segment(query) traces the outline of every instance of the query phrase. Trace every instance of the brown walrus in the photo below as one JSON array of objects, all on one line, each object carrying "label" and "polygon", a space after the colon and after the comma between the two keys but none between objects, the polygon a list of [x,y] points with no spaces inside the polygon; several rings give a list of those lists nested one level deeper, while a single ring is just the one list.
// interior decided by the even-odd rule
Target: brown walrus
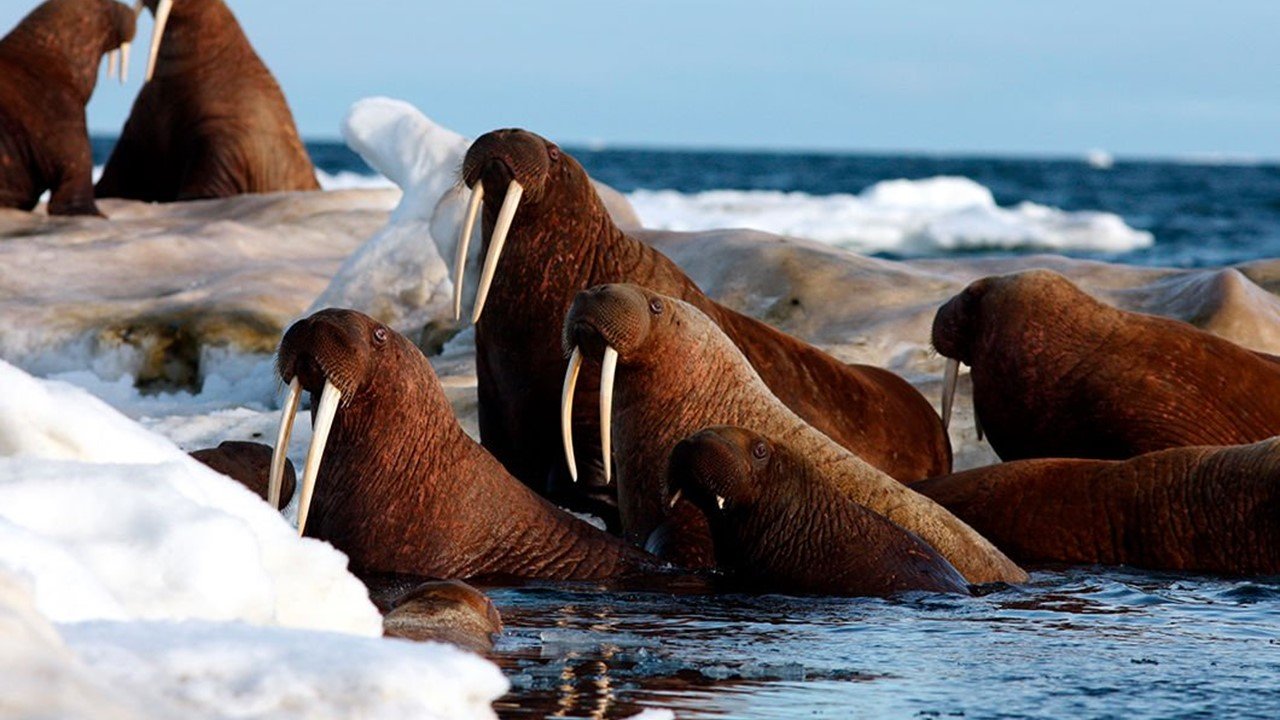
[{"label": "brown walrus", "polygon": [[1280,363],[1178,321],[1119,310],[1090,297],[1059,274],[1043,269],[980,279],[944,305],[935,316],[932,333],[933,347],[950,359],[944,392],[944,417],[951,403],[958,363],[971,365],[975,415],[995,451],[1005,460],[1032,458],[1083,458],[1122,459],[1170,447],[1253,443],[1280,433]]},{"label": "brown walrus", "polygon": [[279,85],[254,50],[231,11],[221,0],[142,0],[156,18],[146,83],[142,88],[96,188],[97,197],[115,197],[155,202],[224,197],[240,194],[319,189],[313,167]]},{"label": "brown walrus", "polygon": [[969,594],[961,575],[923,539],[851,500],[835,484],[828,482],[807,458],[786,444],[774,443],[762,435],[741,428],[720,426],[705,429],[677,443],[670,460],[669,482],[674,498],[683,497],[693,502],[708,520],[714,541],[717,566],[737,582],[766,591],[867,596],[884,596],[915,590]]},{"label": "brown walrus", "polygon": [[[324,310],[295,323],[285,334],[278,352],[278,372],[289,388],[272,471],[280,470],[302,390],[315,397],[313,437],[303,470],[298,527],[307,535],[328,541],[348,555],[354,569],[361,574],[392,573],[447,579],[493,576],[556,579],[595,579],[657,569],[656,559],[562,511],[519,482],[462,430],[428,361],[412,342],[373,319],[352,310]],[[276,497],[279,475],[273,475],[269,497]]]},{"label": "brown walrus", "polygon": [[[814,464],[853,501],[922,537],[972,583],[1025,581],[1026,574],[986,540],[939,505],[878,470],[813,427],[776,398],[721,328],[693,305],[629,284],[597,286],[578,294],[564,322],[565,353],[591,358],[603,364],[600,391],[601,445],[607,455],[616,448],[619,507],[624,530],[631,541],[642,542],[662,522],[667,509],[667,472],[670,455],[678,441],[710,425],[743,426],[788,446]],[[674,508],[676,558],[702,556],[701,548],[711,545],[703,518],[684,500]],[[573,398],[576,375],[568,372],[563,393],[566,416]],[[564,433],[566,454],[574,455],[572,435]]]},{"label": "brown walrus", "polygon": [[479,654],[485,654],[493,648],[493,635],[500,633],[502,629],[501,617],[490,599],[478,590],[458,580],[423,582],[395,600],[393,608],[383,617],[383,636],[419,641],[445,642]]},{"label": "brown walrus", "polygon": [[1019,561],[1106,564],[1122,564],[1151,569],[1252,575],[1280,573],[1280,438],[1231,447],[1179,447],[1147,454],[1123,461],[1068,459],[1022,460],[917,482],[911,487],[938,501]]},{"label": "brown walrus", "polygon": [[34,209],[45,190],[52,192],[47,207],[50,215],[102,215],[95,204],[92,178],[93,162],[84,109],[93,93],[102,56],[131,42],[136,29],[134,12],[127,6],[112,0],[49,0],[32,11],[0,41],[0,208]]},{"label": "brown walrus", "polygon": [[[898,480],[908,481],[950,471],[950,444],[936,412],[910,384],[886,370],[870,366],[845,364],[812,346],[710,300],[672,261],[613,222],[579,162],[545,139],[523,130],[499,130],[477,138],[465,157],[461,179],[472,188],[471,212],[463,225],[455,284],[455,308],[460,309],[463,264],[476,210],[483,204],[483,227],[487,250],[475,306],[479,416],[482,441],[518,478],[559,498],[555,487],[571,470],[554,450],[559,381],[567,366],[559,351],[559,324],[578,290],[607,282],[631,282],[691,303],[716,322],[743,352],[774,394],[808,422]],[[590,449],[598,435],[594,417],[594,379],[585,381],[573,421],[579,444]],[[575,468],[590,484],[600,489],[608,470],[597,466]]]},{"label": "brown walrus", "polygon": [[[224,441],[215,448],[202,449],[191,452],[191,456],[211,468],[240,483],[263,499],[268,501],[273,448],[260,443],[244,441]],[[283,482],[276,508],[283,509],[291,500],[295,489],[296,475],[292,462],[286,460],[282,478]]]}]

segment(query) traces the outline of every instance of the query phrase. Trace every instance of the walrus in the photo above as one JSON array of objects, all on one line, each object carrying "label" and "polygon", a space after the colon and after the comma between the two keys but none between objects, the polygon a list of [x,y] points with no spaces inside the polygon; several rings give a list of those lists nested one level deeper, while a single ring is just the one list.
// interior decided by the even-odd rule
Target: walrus
[{"label": "walrus", "polygon": [[1252,444],[1228,447],[1180,447],[1149,453],[1127,460],[1048,459],[1015,461],[915,483],[910,487],[938,501],[1019,561],[1124,565],[1157,570],[1204,572],[1238,575],[1267,575],[1280,573],[1280,437]]},{"label": "walrus", "polygon": [[[492,131],[474,141],[464,160],[461,179],[473,192],[458,246],[455,276],[455,314],[460,314],[467,247],[478,211],[483,206],[484,261],[472,317],[476,330],[479,419],[482,441],[519,479],[557,498],[565,475],[582,478],[600,496],[611,470],[597,465],[572,467],[554,452],[559,380],[567,365],[559,350],[558,323],[579,290],[609,282],[631,282],[691,303],[718,324],[731,337],[776,396],[809,423],[898,480],[909,481],[950,471],[950,443],[935,410],[910,384],[887,370],[871,366],[845,364],[816,348],[711,300],[672,261],[613,222],[581,164],[554,144],[522,129]],[[594,419],[595,386],[587,379],[573,420],[579,444],[590,448],[599,434]],[[570,502],[578,490],[569,490],[562,502]],[[598,460],[598,452],[583,457]]]},{"label": "walrus", "polygon": [[[190,455],[204,464],[240,483],[263,499],[268,500],[272,461],[274,452],[272,447],[261,443],[242,441],[224,441],[216,447],[192,451]],[[296,473],[292,463],[286,459],[283,468],[281,491],[275,505],[276,509],[283,509],[291,500],[296,486]]]},{"label": "walrus", "polygon": [[673,500],[687,497],[709,521],[718,567],[738,583],[763,591],[861,596],[886,596],[908,591],[924,591],[969,594],[962,576],[923,539],[853,501],[824,477],[803,454],[744,428],[717,426],[700,431],[676,444],[670,459],[669,480]]},{"label": "walrus", "polygon": [[489,576],[552,579],[599,579],[656,570],[660,564],[653,557],[555,507],[509,475],[498,462],[462,430],[427,359],[410,340],[356,310],[322,310],[290,326],[278,349],[277,370],[288,388],[273,460],[268,502],[278,498],[285,451],[303,390],[313,397],[314,430],[302,474],[298,516],[299,533],[328,541],[347,555],[358,574],[389,573],[446,579],[459,579]]},{"label": "walrus", "polygon": [[[577,295],[563,324],[563,352],[573,358],[564,380],[561,428],[564,451],[572,463],[576,451],[569,424],[578,376],[578,357],[590,358],[601,364],[599,417],[605,466],[616,456],[619,511],[627,539],[642,544],[667,515],[667,474],[670,455],[678,441],[710,425],[742,426],[789,446],[818,467],[848,498],[923,538],[971,583],[1023,582],[1027,575],[990,543],[942,507],[879,470],[810,425],[772,394],[757,372],[719,326],[692,304],[630,284],[596,286]],[[701,557],[711,542],[704,520],[688,501],[680,500],[670,514],[678,527],[672,542],[683,556]]]},{"label": "walrus", "polygon": [[319,190],[314,168],[300,137],[281,88],[253,48],[229,8],[220,0],[141,0],[156,18],[144,84],[95,189],[97,196],[159,202],[226,197],[240,194]]},{"label": "walrus", "polygon": [[980,279],[943,305],[935,317],[932,330],[933,347],[949,359],[944,382],[943,415],[949,417],[959,363],[971,365],[975,416],[1001,459],[1052,458],[1123,459],[1169,447],[1247,444],[1280,434],[1280,366],[1273,360],[1179,321],[1119,310],[1090,297],[1061,275],[1044,269]]},{"label": "walrus", "polygon": [[493,649],[493,636],[502,632],[501,617],[491,600],[478,590],[458,580],[426,582],[416,586],[394,601],[394,606],[383,618],[383,636],[419,641],[431,641],[448,643],[479,654],[484,654]]},{"label": "walrus", "polygon": [[113,0],[48,0],[33,10],[0,41],[0,208],[34,209],[45,191],[51,191],[47,207],[49,215],[102,215],[95,203],[92,177],[93,163],[84,110],[95,89],[98,70],[103,54],[118,52],[123,56],[122,76],[127,72],[128,50],[136,30],[136,14],[127,6]]}]

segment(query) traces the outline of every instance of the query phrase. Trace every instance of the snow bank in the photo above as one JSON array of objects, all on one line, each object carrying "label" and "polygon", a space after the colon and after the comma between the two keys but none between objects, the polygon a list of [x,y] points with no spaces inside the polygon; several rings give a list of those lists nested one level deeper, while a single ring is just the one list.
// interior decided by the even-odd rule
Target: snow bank
[{"label": "snow bank", "polygon": [[32,581],[39,610],[59,622],[95,619],[216,619],[331,630],[367,635],[380,634],[380,619],[363,586],[345,570],[346,558],[326,544],[297,538],[295,531],[255,495],[192,459],[167,440],[150,433],[84,391],[62,383],[37,380],[0,361],[0,566]]},{"label": "snow bank", "polygon": [[1011,208],[998,207],[989,189],[964,177],[938,177],[921,180],[890,180],[877,183],[858,194],[811,195],[798,192],[720,190],[689,194],[668,190],[637,190],[628,196],[647,228],[688,231],[741,227],[809,239],[865,253],[886,252],[913,255],[981,248],[1122,252],[1153,245],[1152,234],[1128,227],[1120,217],[1111,213],[1087,211],[1070,212],[1025,201]]},{"label": "snow bank", "polygon": [[128,623],[94,622],[61,628],[67,643],[98,676],[130,696],[152,698],[180,711],[168,717],[295,718],[413,718],[454,719],[495,717],[489,705],[509,687],[496,666],[477,656],[442,644],[359,638],[322,632],[303,632],[225,623],[191,622]]}]

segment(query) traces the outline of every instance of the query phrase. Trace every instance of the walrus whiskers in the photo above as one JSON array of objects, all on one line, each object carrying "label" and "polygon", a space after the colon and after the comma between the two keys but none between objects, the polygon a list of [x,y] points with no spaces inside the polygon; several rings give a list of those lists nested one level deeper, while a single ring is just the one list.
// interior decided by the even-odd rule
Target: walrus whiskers
[{"label": "walrus whiskers", "polygon": [[[155,13],[155,24],[153,30],[146,73],[144,80],[148,82],[152,79],[157,62],[158,53],[173,5],[173,0],[159,0]],[[139,0],[135,5],[135,13],[141,14],[143,3]]]},{"label": "walrus whiskers", "polygon": [[314,430],[303,470],[302,488],[298,511],[298,530],[300,536],[304,534],[309,510],[321,461],[342,394],[327,377],[316,409]]},{"label": "walrus whiskers", "polygon": [[461,320],[461,309],[463,289],[463,282],[470,241],[478,212],[483,200],[484,188],[482,181],[477,180],[472,190],[466,214],[459,239],[455,263],[454,288],[454,321]]},{"label": "walrus whiskers", "polygon": [[944,428],[948,430],[957,386],[959,366],[959,360],[947,357],[944,373],[941,404],[942,408],[942,420]]},{"label": "walrus whiskers", "polygon": [[567,463],[572,480],[577,483],[578,477],[572,435],[572,406],[577,380],[582,364],[582,356],[580,348],[575,347],[571,354],[562,391],[561,412],[561,430],[563,446]]},{"label": "walrus whiskers", "polygon": [[301,392],[300,380],[295,376],[289,383],[288,392],[282,410],[282,415],[271,463],[268,488],[268,500],[272,507],[279,507],[279,502],[282,486],[289,442],[300,402]]},{"label": "walrus whiskers", "polygon": [[509,185],[495,224],[483,267],[472,317],[472,323],[475,324],[480,319],[493,278],[495,270],[523,192],[523,187],[513,179]]}]

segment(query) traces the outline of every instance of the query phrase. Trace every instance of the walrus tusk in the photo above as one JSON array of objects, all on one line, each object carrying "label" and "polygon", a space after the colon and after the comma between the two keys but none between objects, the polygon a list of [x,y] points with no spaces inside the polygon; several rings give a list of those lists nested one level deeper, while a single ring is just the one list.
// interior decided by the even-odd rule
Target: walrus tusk
[{"label": "walrus tusk", "polygon": [[155,24],[152,35],[146,74],[144,80],[149,82],[152,78],[155,70],[159,50],[163,36],[173,5],[173,0],[159,0],[155,13]]},{"label": "walrus tusk", "polygon": [[603,357],[600,381],[600,419],[602,458],[606,485],[611,481],[611,418],[613,398],[614,383],[618,358],[618,351],[611,346],[606,346]]},{"label": "walrus tusk", "polygon": [[682,497],[683,490],[682,488],[676,490],[668,503],[668,510],[673,509]]},{"label": "walrus tusk", "polygon": [[122,42],[118,50],[120,57],[120,66],[119,81],[123,85],[127,82],[130,62],[131,50],[131,42]]},{"label": "walrus tusk", "polygon": [[483,182],[477,181],[473,187],[459,241],[455,263],[454,298],[454,321],[460,320],[464,275],[470,241],[477,215],[483,199],[484,191]]},{"label": "walrus tusk", "polygon": [[717,495],[716,494],[715,498],[717,505],[720,510],[724,509],[726,501],[724,497]]},{"label": "walrus tusk", "polygon": [[572,434],[572,407],[576,384],[582,363],[582,357],[580,348],[575,347],[570,357],[562,392],[561,411],[561,427],[563,447],[571,478],[575,483],[578,479]]},{"label": "walrus tusk", "polygon": [[289,442],[295,421],[301,395],[300,381],[295,376],[290,382],[287,395],[282,410],[282,414],[276,442],[273,452],[270,470],[268,490],[268,501],[273,509],[278,509]]},{"label": "walrus tusk", "polygon": [[299,537],[304,534],[310,505],[320,464],[342,393],[327,378],[316,411],[313,435],[305,462],[298,512],[298,527]]},{"label": "walrus tusk", "polygon": [[119,53],[119,49],[109,51],[107,55],[107,74],[108,78],[114,78],[118,76]]},{"label": "walrus tusk", "polygon": [[957,386],[959,367],[959,360],[947,357],[944,373],[942,393],[942,421],[945,429],[949,429],[949,425],[952,413],[954,398]]},{"label": "walrus tusk", "polygon": [[482,271],[471,322],[475,324],[481,316],[494,273],[513,219],[523,193],[523,187],[513,179],[509,185],[504,200],[497,217]]}]

